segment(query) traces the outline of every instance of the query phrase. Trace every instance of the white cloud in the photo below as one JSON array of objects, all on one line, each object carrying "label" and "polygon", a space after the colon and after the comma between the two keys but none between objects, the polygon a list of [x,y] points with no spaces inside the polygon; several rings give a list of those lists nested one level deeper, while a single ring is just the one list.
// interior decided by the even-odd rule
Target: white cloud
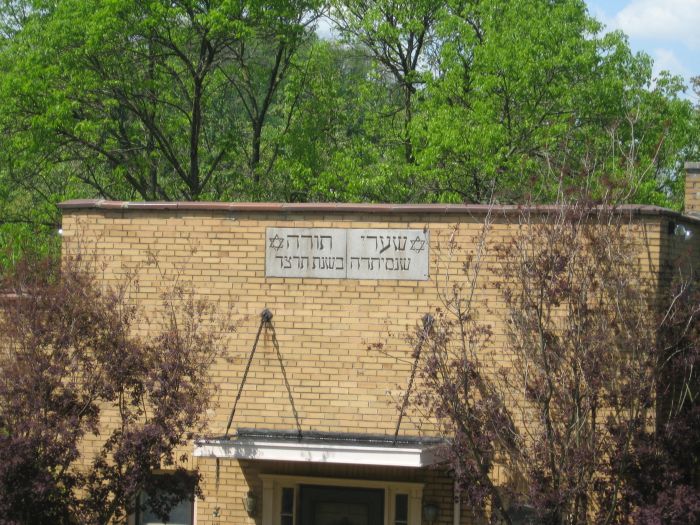
[{"label": "white cloud", "polygon": [[596,3],[594,3],[589,0],[587,3],[590,14],[598,21],[603,24],[606,31],[610,31],[615,29],[619,29],[616,24],[612,16],[599,5]]},{"label": "white cloud", "polygon": [[657,76],[660,71],[665,70],[672,72],[674,74],[689,77],[691,72],[688,69],[681,61],[672,50],[661,48],[653,49],[652,55],[654,60],[654,76]]},{"label": "white cloud", "polygon": [[646,38],[654,38],[678,42],[694,49],[700,49],[700,0],[633,0],[610,20],[612,27],[621,29],[631,37]]}]

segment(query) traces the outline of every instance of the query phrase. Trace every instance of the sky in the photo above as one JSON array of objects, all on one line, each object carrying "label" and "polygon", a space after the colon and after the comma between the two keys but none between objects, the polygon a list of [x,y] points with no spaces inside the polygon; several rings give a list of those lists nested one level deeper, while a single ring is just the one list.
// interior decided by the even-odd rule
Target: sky
[{"label": "sky", "polygon": [[[688,85],[691,77],[700,75],[700,0],[586,0],[590,13],[606,25],[606,30],[622,29],[628,36],[633,51],[646,51],[654,60],[654,72],[666,70],[683,77]],[[688,90],[688,98],[697,101],[697,97],[691,95],[691,90]]]}]

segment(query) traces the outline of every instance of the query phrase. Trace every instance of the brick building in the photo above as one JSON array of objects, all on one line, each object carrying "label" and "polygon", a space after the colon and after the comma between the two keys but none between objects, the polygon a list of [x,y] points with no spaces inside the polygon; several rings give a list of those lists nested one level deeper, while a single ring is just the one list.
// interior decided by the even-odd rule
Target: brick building
[{"label": "brick building", "polygon": [[[519,210],[515,207],[420,205],[184,203],[148,203],[97,201],[70,201],[62,204],[65,250],[90,249],[105,263],[104,280],[114,283],[137,266],[140,274],[137,299],[144,308],[157,308],[162,271],[175,272],[194,285],[199,294],[232,306],[239,324],[228,353],[231,360],[217,363],[212,374],[220,389],[216,408],[210,415],[210,436],[191,445],[189,464],[202,470],[205,499],[178,506],[172,516],[174,523],[283,525],[332,524],[403,525],[476,523],[480,519],[465,505],[454,501],[450,474],[439,467],[438,440],[417,414],[408,409],[397,432],[398,402],[410,378],[412,349],[404,335],[439,303],[443,277],[459,281],[463,259],[473,248],[487,213],[491,213],[490,239],[505,241],[513,236]],[[631,206],[620,209],[646,249],[642,270],[659,276],[665,261],[688,239],[698,247],[700,220],[689,215],[700,210],[697,194],[700,172],[695,164],[689,165],[687,215],[649,206]],[[502,299],[493,287],[484,285],[475,293],[490,308],[483,314],[495,327],[494,346],[503,341]],[[260,326],[260,339],[241,391],[242,379]],[[229,416],[240,390],[240,398],[228,434]],[[488,263],[482,279],[485,284],[495,277]],[[157,256],[161,270],[143,263]],[[267,310],[272,318],[261,324],[261,312]],[[384,345],[381,351],[368,348],[380,340]],[[447,253],[449,243],[456,243],[457,253]],[[535,211],[545,215],[553,210],[544,206]],[[153,524],[146,515],[134,520]]]}]

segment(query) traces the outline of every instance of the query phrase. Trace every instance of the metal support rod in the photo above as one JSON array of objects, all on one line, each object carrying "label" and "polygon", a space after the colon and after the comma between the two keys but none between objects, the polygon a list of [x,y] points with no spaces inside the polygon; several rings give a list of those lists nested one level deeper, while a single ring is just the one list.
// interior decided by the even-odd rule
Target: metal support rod
[{"label": "metal support rod", "polygon": [[433,315],[425,314],[422,319],[423,328],[419,336],[419,338],[414,351],[414,360],[406,392],[405,392],[396,427],[394,436],[393,445],[396,446],[403,417],[408,404],[416,373],[422,350],[423,345],[429,334],[434,323]]},{"label": "metal support rod", "polygon": [[239,388],[228,421],[224,437],[228,439],[230,428],[232,424],[238,403],[240,399],[247,379],[248,373],[252,363],[263,327],[267,323],[269,323],[272,318],[272,312],[266,308],[261,313],[261,318],[253,346],[247,362]]},{"label": "metal support rod", "polygon": [[273,314],[267,307],[260,314],[261,319],[253,345],[242,377],[240,386],[229,417],[224,438],[228,439],[231,426],[236,412],[237,406],[242,394],[263,328],[269,329],[272,336],[272,341],[280,367],[295,421],[298,437],[301,440],[302,434],[300,421],[293,397],[290,384],[287,378],[286,372],[274,326],[272,322]]}]

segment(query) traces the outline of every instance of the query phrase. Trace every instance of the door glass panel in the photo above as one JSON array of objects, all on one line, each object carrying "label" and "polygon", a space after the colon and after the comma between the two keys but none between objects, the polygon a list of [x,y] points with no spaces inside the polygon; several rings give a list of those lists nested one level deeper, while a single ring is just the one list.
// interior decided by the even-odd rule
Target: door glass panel
[{"label": "door glass panel", "polygon": [[315,507],[315,525],[369,525],[368,505],[359,503],[340,503],[318,502]]},{"label": "door glass panel", "polygon": [[405,494],[397,494],[395,497],[395,525],[407,525],[408,508],[408,496]]},{"label": "door glass panel", "polygon": [[283,514],[292,514],[293,510],[294,502],[294,488],[282,488],[282,497],[281,510]]},{"label": "door glass panel", "polygon": [[294,488],[282,488],[281,515],[281,525],[293,525],[294,505]]},{"label": "door glass panel", "polygon": [[301,485],[300,490],[300,504],[298,525],[384,525],[384,497],[385,491],[381,489],[370,489],[346,487],[316,486],[309,486]]}]

